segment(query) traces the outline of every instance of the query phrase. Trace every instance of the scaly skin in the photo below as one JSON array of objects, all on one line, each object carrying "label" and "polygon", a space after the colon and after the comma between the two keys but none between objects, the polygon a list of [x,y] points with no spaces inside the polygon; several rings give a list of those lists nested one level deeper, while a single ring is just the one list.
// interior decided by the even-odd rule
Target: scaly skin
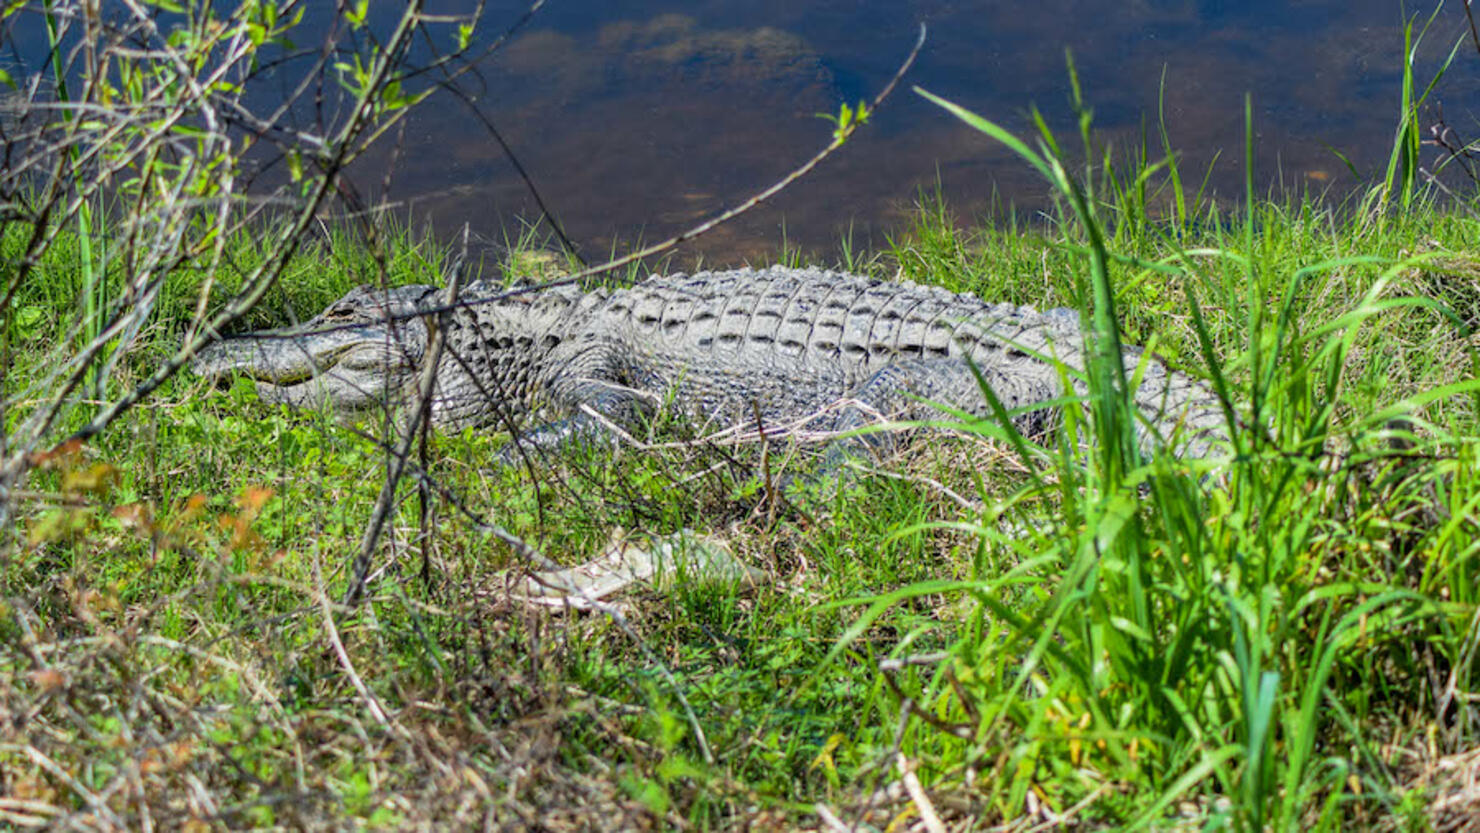
[{"label": "scaly skin", "polygon": [[[817,270],[777,268],[655,277],[629,289],[580,292],[572,288],[546,290],[467,306],[445,316],[446,342],[431,409],[432,424],[446,428],[524,423],[532,416],[555,418],[524,436],[541,444],[574,434],[599,432],[603,418],[625,427],[663,401],[719,426],[762,420],[773,427],[827,411],[809,428],[846,430],[877,418],[922,419],[941,415],[929,402],[977,416],[990,415],[972,363],[1025,433],[1041,433],[1052,409],[1037,407],[1064,395],[1062,379],[1084,368],[1085,348],[1076,315],[985,302],[972,295]],[[426,343],[426,324],[410,315],[436,307],[441,291],[420,285],[388,291],[356,289],[302,327],[227,340],[202,351],[193,369],[211,379],[239,371],[257,379],[262,398],[301,406],[329,405],[347,413],[403,401],[413,387]],[[1144,418],[1140,441],[1149,449],[1178,433],[1184,454],[1203,457],[1226,435],[1222,411],[1212,391],[1195,380],[1148,359],[1133,397]],[[463,296],[464,303],[499,294],[495,288],[475,283]],[[1124,352],[1128,379],[1142,363],[1139,348]]]}]

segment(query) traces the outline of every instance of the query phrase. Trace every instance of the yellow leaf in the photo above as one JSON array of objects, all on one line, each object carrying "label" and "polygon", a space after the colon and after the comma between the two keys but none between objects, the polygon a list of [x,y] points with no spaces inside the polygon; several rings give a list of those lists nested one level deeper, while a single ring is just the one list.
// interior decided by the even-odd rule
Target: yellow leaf
[{"label": "yellow leaf", "polygon": [[117,480],[118,471],[113,466],[101,462],[84,469],[76,469],[66,472],[62,479],[62,491],[69,493],[82,492],[97,493],[105,491]]}]

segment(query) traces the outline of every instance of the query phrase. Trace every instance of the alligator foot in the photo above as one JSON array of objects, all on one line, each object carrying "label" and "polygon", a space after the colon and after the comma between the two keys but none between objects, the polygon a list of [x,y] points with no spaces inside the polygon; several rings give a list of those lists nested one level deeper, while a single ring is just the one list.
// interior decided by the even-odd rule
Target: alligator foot
[{"label": "alligator foot", "polygon": [[512,596],[529,604],[587,610],[600,608],[606,599],[635,585],[646,586],[665,593],[679,581],[704,583],[733,582],[754,586],[768,581],[768,575],[739,561],[730,550],[716,539],[685,530],[653,541],[646,547],[636,546],[619,533],[598,558],[584,564],[566,569],[533,572],[513,585]]}]

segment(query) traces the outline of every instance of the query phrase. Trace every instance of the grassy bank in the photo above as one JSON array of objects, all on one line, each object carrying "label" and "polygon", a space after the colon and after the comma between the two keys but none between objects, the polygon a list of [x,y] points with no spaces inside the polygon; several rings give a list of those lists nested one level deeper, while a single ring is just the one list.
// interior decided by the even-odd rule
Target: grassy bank
[{"label": "grassy bank", "polygon": [[[682,448],[565,460],[532,472],[493,468],[494,433],[434,437],[427,464],[456,500],[403,489],[369,606],[336,605],[384,474],[385,454],[360,434],[315,415],[264,407],[246,383],[216,391],[183,374],[87,446],[45,460],[27,482],[16,533],[0,562],[0,792],[8,824],[54,821],[64,812],[131,827],[493,824],[544,828],[823,826],[826,814],[883,829],[935,813],[948,828],[1001,824],[1273,829],[1442,825],[1477,733],[1476,401],[1472,329],[1480,313],[1477,222],[1422,197],[1406,212],[1342,210],[1301,198],[1257,199],[1244,208],[1156,212],[1097,178],[1091,220],[1076,219],[1070,191],[1056,222],[964,228],[935,202],[866,269],[1015,302],[1081,308],[1094,329],[1112,304],[1124,339],[1220,386],[1236,416],[1236,449],[1223,461],[1145,460],[1120,438],[1130,414],[1092,368],[1091,408],[1069,407],[1063,435],[1038,448],[987,425],[926,436],[836,496],[798,505],[771,504],[756,493],[757,449]],[[695,583],[627,597],[625,619],[530,608],[508,598],[503,572],[519,562],[472,521],[500,523],[564,564],[588,560],[617,529],[658,536],[688,527],[716,537],[770,577],[759,588]],[[352,237],[309,243],[248,327],[305,317],[380,269]],[[75,292],[28,294],[10,319],[9,386],[34,377]],[[177,340],[195,288],[183,274],[177,300],[159,305],[156,341],[124,358],[110,383],[126,385]],[[401,235],[382,247],[396,281],[428,281],[448,258],[434,243]],[[65,288],[71,261],[60,245],[46,266]],[[232,241],[231,261],[250,264],[252,241]],[[906,770],[929,797],[911,795]]]},{"label": "grassy bank", "polygon": [[[40,120],[21,170],[9,178],[1,250],[0,356],[6,537],[0,550],[0,826],[129,829],[349,828],[704,829],[1447,829],[1480,810],[1476,649],[1480,645],[1475,328],[1480,321],[1480,220],[1451,194],[1421,188],[1415,79],[1405,70],[1400,128],[1386,177],[1344,204],[1255,191],[1251,125],[1243,141],[1248,186],[1237,201],[1205,195],[1166,146],[1102,153],[1083,105],[1080,136],[1023,141],[945,101],[938,104],[1043,175],[1052,211],[969,222],[932,200],[886,250],[849,259],[853,269],[976,293],[987,299],[1076,309],[1096,355],[1051,437],[1025,438],[997,419],[921,434],[898,455],[813,497],[769,498],[759,484],[800,469],[815,450],[696,443],[680,418],[658,417],[651,450],[592,450],[518,468],[497,465],[498,431],[432,435],[414,457],[427,479],[405,478],[372,559],[369,603],[341,605],[388,470],[384,424],[338,425],[326,416],[265,406],[246,381],[224,389],[162,371],[190,330],[216,319],[243,330],[306,319],[352,285],[441,281],[457,258],[445,245],[365,219],[352,234],[318,222],[345,168],[422,96],[402,62],[420,19],[411,6],[388,42],[364,37],[365,60],[315,68],[297,93],[348,84],[348,115],[323,135],[267,129],[290,182],[259,204],[237,191],[251,149],[214,117],[238,117],[256,53],[232,51],[243,84],[178,85],[179,66],[213,66],[223,44],[266,44],[293,29],[271,7],[251,3],[221,21],[205,5],[151,53],[119,52],[120,90],[104,68],[80,101],[120,120]],[[528,559],[508,538],[565,565],[588,561],[612,539],[660,540],[686,529],[719,543],[766,577],[754,583],[679,580],[596,614],[530,606],[509,592]],[[1144,455],[1117,343],[1140,345],[1214,386],[1226,407],[1230,447],[1208,460]],[[541,267],[528,242],[465,265],[467,278],[526,280]],[[55,443],[113,406],[121,414],[86,443]],[[167,120],[110,104],[174,102]],[[160,383],[129,409],[129,391],[152,375]],[[345,8],[346,27],[364,27],[364,10]],[[471,23],[445,34],[467,49]]]}]

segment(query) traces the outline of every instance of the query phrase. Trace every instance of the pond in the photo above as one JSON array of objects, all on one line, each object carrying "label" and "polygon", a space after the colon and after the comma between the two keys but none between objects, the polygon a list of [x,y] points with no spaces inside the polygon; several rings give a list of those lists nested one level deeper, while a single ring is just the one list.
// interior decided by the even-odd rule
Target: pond
[{"label": "pond", "polygon": [[[1008,205],[1028,210],[1043,203],[1045,188],[1019,161],[909,91],[916,84],[1026,134],[1029,108],[1038,106],[1067,141],[1075,141],[1065,52],[1070,49],[1103,141],[1131,144],[1163,118],[1186,177],[1196,183],[1213,164],[1210,188],[1227,199],[1243,193],[1244,94],[1253,97],[1257,187],[1322,191],[1337,199],[1383,171],[1397,125],[1403,47],[1402,12],[1393,0],[1044,0],[1030,4],[961,0],[749,0],[622,3],[551,0],[509,46],[482,65],[478,105],[503,135],[570,236],[591,254],[665,237],[767,186],[826,143],[831,127],[817,115],[875,93],[907,54],[922,20],[930,29],[926,45],[904,85],[841,152],[770,204],[692,245],[689,253],[716,264],[773,255],[785,244],[827,261],[850,234],[855,248],[877,246],[906,223],[921,194],[939,193],[965,219]],[[488,236],[540,213],[485,127],[449,96],[425,110],[410,132],[397,192],[444,231],[466,221]],[[1474,136],[1480,55],[1466,42],[1438,93],[1447,123]],[[1421,51],[1429,73],[1468,29],[1460,3],[1439,13]],[[524,11],[523,4],[493,3],[485,19],[500,30]]]},{"label": "pond", "polygon": [[[499,131],[551,210],[589,259],[667,237],[765,188],[828,143],[832,126],[820,116],[872,95],[893,75],[925,22],[929,39],[903,84],[847,146],[772,202],[689,245],[678,261],[723,265],[776,256],[786,246],[815,261],[835,262],[846,239],[855,251],[879,247],[906,225],[921,197],[939,193],[965,222],[1013,209],[1024,215],[1045,204],[1046,187],[1023,163],[912,92],[916,84],[1027,135],[1035,106],[1066,143],[1077,144],[1065,55],[1071,51],[1101,141],[1126,148],[1147,134],[1159,158],[1158,123],[1163,123],[1192,189],[1210,169],[1209,192],[1228,202],[1244,193],[1244,95],[1252,99],[1257,189],[1321,193],[1337,201],[1383,173],[1399,115],[1404,10],[1393,0],[1042,0],[1030,4],[976,0],[658,0],[548,0],[510,42],[459,82],[469,101],[439,92],[408,122],[392,170],[390,194],[401,216],[449,238],[465,222],[480,240],[496,244],[541,217],[535,201],[487,126]],[[1440,8],[1420,50],[1420,87],[1458,42],[1457,60],[1435,94],[1446,122],[1464,136],[1480,136],[1473,109],[1480,100],[1480,61],[1461,2]],[[486,43],[528,11],[529,0],[490,0],[478,32]],[[376,192],[392,156],[365,159],[355,177]],[[467,13],[473,0],[440,0],[437,13]],[[400,4],[375,3],[371,14],[390,21]],[[1432,6],[1408,10],[1422,27]],[[310,15],[323,15],[330,4],[309,4]]]}]

